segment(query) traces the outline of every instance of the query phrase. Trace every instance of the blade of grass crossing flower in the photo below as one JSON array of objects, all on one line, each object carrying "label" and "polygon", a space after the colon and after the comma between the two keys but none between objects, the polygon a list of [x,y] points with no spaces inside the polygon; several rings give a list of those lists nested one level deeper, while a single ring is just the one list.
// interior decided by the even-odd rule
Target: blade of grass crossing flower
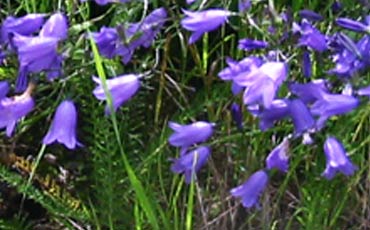
[{"label": "blade of grass crossing flower", "polygon": [[192,230],[193,214],[194,201],[195,191],[195,183],[193,179],[190,185],[188,197],[187,207],[186,218],[186,230]]},{"label": "blade of grass crossing flower", "polygon": [[122,142],[120,138],[117,121],[112,102],[112,98],[106,84],[106,77],[102,63],[102,60],[95,43],[90,35],[90,42],[92,49],[94,57],[95,65],[99,78],[101,79],[105,95],[107,96],[107,101],[111,114],[110,116],[112,121],[117,143],[119,147],[123,163],[128,174],[129,179],[132,186],[136,194],[136,196],[140,205],[143,209],[150,223],[154,229],[160,229],[158,224],[157,217],[153,204],[147,194],[146,194],[142,184],[136,175],[129,162],[125,153],[124,152]]}]

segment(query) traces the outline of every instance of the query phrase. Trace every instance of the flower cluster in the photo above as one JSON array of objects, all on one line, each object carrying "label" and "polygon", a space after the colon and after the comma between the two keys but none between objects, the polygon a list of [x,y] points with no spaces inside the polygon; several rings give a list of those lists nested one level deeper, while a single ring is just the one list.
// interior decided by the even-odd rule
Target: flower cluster
[{"label": "flower cluster", "polygon": [[[4,81],[0,82],[0,128],[6,128],[6,136],[11,136],[18,121],[29,113],[34,108],[35,103],[31,95],[35,88],[35,83],[38,77],[33,75],[43,72],[49,81],[54,80],[63,75],[62,60],[69,57],[60,53],[62,42],[68,38],[68,22],[66,16],[62,13],[54,13],[46,20],[47,14],[29,14],[19,18],[9,16],[1,23],[0,38],[0,63],[7,59],[10,54],[16,54],[19,62],[19,72],[15,90],[23,93],[19,96],[7,97],[9,89],[8,82]],[[140,22],[117,26],[116,28],[102,28],[100,33],[93,33],[93,37],[98,46],[101,55],[110,58],[116,55],[121,55],[126,64],[131,58],[135,49],[139,47],[149,48],[165,21],[166,12],[162,7],[155,10]],[[83,145],[76,139],[77,117],[77,108],[72,100],[68,99],[61,102],[57,108],[49,130],[41,142],[46,145],[56,142],[63,144],[70,150]],[[137,92],[140,86],[140,74],[125,74],[105,81],[108,92],[104,92],[103,81],[99,78],[93,76],[93,81],[99,85],[93,90],[93,95],[99,100],[106,100],[110,93],[114,112],[120,106],[132,98]],[[116,1],[96,1],[97,4],[101,5]],[[107,105],[105,110],[106,114],[110,114],[111,110]],[[37,78],[31,80],[31,84],[27,83],[31,77]],[[123,4],[129,0],[119,1]]]},{"label": "flower cluster", "polygon": [[171,169],[174,173],[183,173],[185,176],[185,182],[189,183],[195,178],[196,174],[200,169],[206,162],[211,152],[210,148],[207,146],[194,146],[193,150],[189,150],[193,145],[201,143],[206,141],[212,136],[213,132],[213,128],[214,124],[203,121],[199,121],[188,125],[181,125],[174,122],[170,122],[169,126],[174,132],[169,138],[170,145],[181,148],[180,155],[178,159],[174,159]]},{"label": "flower cluster", "polygon": [[[293,26],[284,25],[280,42],[288,41],[293,42],[288,38],[296,38],[295,45],[302,52],[302,75],[307,79],[305,83],[289,80],[291,58],[280,50],[269,50],[267,55],[261,56],[252,55],[245,57],[238,61],[230,57],[226,58],[227,67],[221,70],[218,75],[221,80],[231,82],[231,91],[236,96],[241,95],[243,104],[251,115],[259,119],[259,126],[262,131],[272,128],[276,123],[285,120],[292,122],[295,130],[283,139],[281,143],[274,148],[266,158],[266,167],[256,172],[242,185],[231,190],[232,196],[241,197],[243,206],[248,208],[258,204],[258,197],[267,185],[270,170],[276,169],[282,172],[287,172],[289,167],[288,161],[289,145],[290,140],[302,138],[303,144],[312,144],[316,141],[311,137],[318,132],[322,132],[330,118],[352,112],[360,105],[360,96],[370,96],[370,86],[361,86],[352,83],[351,79],[370,68],[370,43],[370,14],[362,23],[348,18],[340,18],[336,20],[337,25],[349,30],[364,34],[360,40],[356,42],[342,32],[338,32],[332,35],[322,32],[315,26],[324,20],[324,17],[310,10],[301,10],[299,14],[301,21],[295,22],[292,16],[285,13],[280,15],[281,20]],[[228,17],[234,15],[231,11],[221,9],[209,9],[196,12],[183,10],[185,16],[181,22],[182,27],[192,32],[188,44],[194,43],[205,33],[216,29],[221,25],[225,23]],[[325,141],[323,151],[327,159],[326,168],[321,175],[330,181],[339,171],[348,176],[353,174],[357,168],[350,160],[341,142],[330,134]],[[333,69],[327,70],[327,74],[338,76],[337,81],[341,82],[344,86],[342,91],[338,91],[337,87],[333,87],[328,79],[316,78],[312,70],[313,57],[328,55],[335,65]],[[272,46],[266,41],[244,38],[239,40],[238,49],[250,52],[256,49],[268,49]],[[242,131],[243,123],[243,117],[242,110],[238,104],[234,102],[231,107],[231,113],[239,130]],[[170,136],[169,143],[175,146],[187,148],[192,142],[188,140],[178,144],[174,136]],[[249,1],[239,1],[239,8],[246,9],[252,6]],[[269,32],[276,33],[277,29],[270,25]],[[283,85],[288,92],[284,97],[281,89]],[[334,11],[341,6],[337,4],[332,6]],[[176,126],[170,124],[171,128],[177,132]],[[190,160],[186,157],[186,162],[191,166]],[[201,132],[192,137],[197,139]],[[204,130],[203,135],[208,136]],[[183,171],[173,170],[178,173]]]}]

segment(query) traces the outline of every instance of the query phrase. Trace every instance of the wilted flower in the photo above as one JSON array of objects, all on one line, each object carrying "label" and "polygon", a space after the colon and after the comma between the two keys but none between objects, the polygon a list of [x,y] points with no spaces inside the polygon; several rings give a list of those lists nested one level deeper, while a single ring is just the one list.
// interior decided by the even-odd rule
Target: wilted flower
[{"label": "wilted flower", "polygon": [[264,41],[257,40],[253,40],[245,38],[246,39],[240,39],[238,43],[238,49],[249,51],[255,49],[259,49],[268,47],[268,43]]},{"label": "wilted flower", "polygon": [[[140,86],[139,76],[134,74],[126,74],[128,75],[123,75],[106,81],[107,87],[110,92],[112,97],[112,101],[114,110],[115,110],[124,103],[130,99],[135,95],[138,90]],[[93,92],[94,96],[99,100],[106,100],[107,98],[104,92],[104,88],[100,79],[101,78],[93,77],[93,79],[98,85]],[[108,105],[105,110],[106,114],[110,114],[110,111]]]},{"label": "wilted flower", "polygon": [[9,138],[12,134],[18,120],[25,116],[33,109],[34,105],[34,101],[31,95],[34,89],[35,85],[31,83],[23,94],[18,96],[14,96],[10,98],[4,96],[7,94],[8,87],[3,83],[2,86],[4,91],[1,92],[2,96],[3,96],[0,101],[0,128],[6,128],[6,134]]},{"label": "wilted flower", "polygon": [[240,197],[242,201],[242,205],[246,208],[249,208],[253,206],[259,207],[258,200],[259,197],[265,188],[267,184],[268,180],[268,176],[266,172],[263,170],[256,171],[245,183],[235,188],[234,188],[230,191],[233,197]]},{"label": "wilted flower", "polygon": [[214,124],[203,121],[199,121],[188,125],[181,125],[177,123],[173,122],[169,122],[169,126],[174,132],[169,138],[169,142],[172,146],[181,147],[188,147],[196,143],[204,142],[204,141],[208,140],[213,133],[213,128]]},{"label": "wilted flower", "polygon": [[313,115],[320,116],[317,122],[317,128],[321,129],[324,125],[327,119],[329,119],[331,116],[343,114],[350,112],[356,108],[359,104],[359,100],[351,95],[335,94],[324,93],[321,98],[312,105],[310,110]]},{"label": "wilted flower", "polygon": [[48,145],[56,141],[60,143],[65,145],[68,149],[73,149],[77,146],[82,146],[76,139],[77,114],[77,112],[74,103],[70,100],[64,100],[57,108],[54,117],[53,121],[49,130],[45,137],[43,139],[42,143]]},{"label": "wilted flower", "polygon": [[181,20],[181,24],[185,29],[194,32],[189,39],[189,45],[195,42],[205,33],[216,29],[227,21],[227,17],[231,15],[231,12],[221,9],[209,9],[204,11],[194,12],[183,10],[184,14],[185,12],[186,17]]},{"label": "wilted flower", "polygon": [[304,9],[305,10],[300,10],[299,13],[300,17],[303,18],[313,21],[319,21],[323,20],[323,17],[319,14],[315,12],[310,10]]},{"label": "wilted flower", "polygon": [[179,174],[184,173],[185,177],[185,182],[188,184],[194,179],[196,178],[196,174],[207,161],[208,158],[210,154],[210,149],[209,147],[201,146],[191,151],[181,155],[178,159],[175,159],[171,167],[171,169],[174,173],[178,173]]},{"label": "wilted flower", "polygon": [[329,180],[333,178],[336,174],[338,171],[342,173],[347,176],[353,175],[354,171],[358,169],[357,168],[356,166],[352,164],[345,151],[342,144],[335,138],[333,137],[329,137],[325,142],[324,146],[324,150],[326,158],[326,168],[324,172],[322,174],[325,178]]},{"label": "wilted flower", "polygon": [[27,36],[32,34],[38,30],[39,30],[42,25],[44,21],[45,14],[28,14],[24,16],[19,18],[10,17],[12,16],[6,18],[1,27],[1,38],[0,43],[7,43],[9,40],[9,35],[15,33],[21,35]]},{"label": "wilted flower", "polygon": [[271,170],[272,169],[277,169],[281,171],[282,172],[287,172],[289,167],[288,162],[289,159],[287,153],[288,155],[289,147],[289,142],[288,138],[285,138],[282,143],[281,143],[272,150],[266,159],[266,168]]}]

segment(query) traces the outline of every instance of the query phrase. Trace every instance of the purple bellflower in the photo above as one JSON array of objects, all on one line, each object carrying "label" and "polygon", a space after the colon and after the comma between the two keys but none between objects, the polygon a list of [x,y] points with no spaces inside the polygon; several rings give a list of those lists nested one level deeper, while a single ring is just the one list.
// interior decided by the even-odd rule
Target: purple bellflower
[{"label": "purple bellflower", "polygon": [[74,104],[71,100],[65,100],[58,106],[55,113],[54,118],[47,134],[43,139],[42,143],[48,145],[56,141],[60,143],[65,145],[69,149],[73,149],[77,146],[81,146],[81,144],[77,141],[76,136],[77,117],[77,113],[76,108]]},{"label": "purple bellflower", "polygon": [[[119,3],[117,2],[124,3],[128,2],[131,0],[93,0],[99,5],[105,5],[109,3]],[[80,2],[85,2],[88,0],[80,0]]]},{"label": "purple bellflower", "polygon": [[293,25],[293,31],[295,32],[299,32],[301,35],[298,45],[301,46],[306,46],[311,48],[316,51],[321,52],[325,51],[328,47],[326,41],[326,37],[317,29],[307,21],[306,20],[302,20],[301,26],[295,23]]},{"label": "purple bellflower", "polygon": [[45,14],[28,14],[28,15],[18,18],[11,17],[11,16],[6,18],[1,27],[1,36],[0,43],[5,43],[9,42],[9,37],[10,35],[15,33],[21,35],[27,36],[32,34],[38,30],[39,30],[42,25],[44,21]]},{"label": "purple bellflower", "polygon": [[209,147],[201,146],[191,151],[181,155],[178,159],[175,159],[171,167],[171,170],[175,173],[181,174],[184,173],[185,177],[185,181],[187,184],[191,183],[195,178],[196,180],[196,174],[207,161],[208,158],[211,152]]},{"label": "purple bellflower", "polygon": [[2,96],[3,96],[0,100],[0,128],[6,128],[6,134],[9,138],[11,136],[18,121],[20,119],[25,116],[33,109],[34,105],[34,101],[31,95],[35,87],[35,85],[31,83],[23,94],[9,98],[4,96],[7,94],[8,87],[3,83],[2,86],[4,91],[1,92]]},{"label": "purple bellflower", "polygon": [[294,125],[295,131],[295,135],[299,136],[300,135],[307,131],[309,131],[314,128],[315,122],[315,121],[312,115],[306,105],[299,99],[293,99],[290,103],[289,107],[290,109],[290,115],[292,119]]},{"label": "purple bellflower", "polygon": [[268,177],[267,173],[263,170],[259,170],[250,176],[250,178],[243,184],[233,189],[230,191],[233,197],[240,197],[242,201],[242,205],[246,208],[250,208],[254,206],[259,207],[259,205],[258,201],[259,197],[264,190],[268,182]]},{"label": "purple bellflower", "polygon": [[227,19],[231,14],[229,11],[221,9],[209,9],[204,11],[194,12],[183,10],[184,14],[185,12],[186,17],[181,20],[181,24],[185,29],[194,32],[189,39],[188,43],[191,44],[195,42],[205,33],[216,29],[220,26],[225,23]]},{"label": "purple bellflower", "polygon": [[288,138],[285,138],[278,146],[273,149],[266,159],[266,168],[270,170],[273,169],[277,169],[282,172],[286,173],[288,170],[289,165],[288,164],[288,160],[289,160],[288,156],[289,146],[289,142]]},{"label": "purple bellflower", "polygon": [[250,51],[256,49],[260,49],[268,47],[269,44],[267,42],[258,40],[253,40],[245,38],[246,39],[240,39],[238,43],[238,49],[244,50],[246,51]]},{"label": "purple bellflower", "polygon": [[280,86],[286,78],[288,73],[287,67],[284,62],[267,62],[262,65],[257,69],[242,77],[237,77],[233,80],[241,86],[246,87],[244,92],[243,99],[244,104],[248,105],[262,103],[266,108],[270,107],[272,102],[275,97],[276,93]]},{"label": "purple bellflower", "polygon": [[244,79],[244,76],[249,74],[250,72],[259,68],[263,63],[261,59],[257,57],[251,56],[252,57],[247,57],[239,61],[236,61],[230,58],[226,58],[226,62],[228,66],[224,69],[220,71],[218,75],[222,80],[226,81],[230,80],[234,80],[234,78],[240,78]]},{"label": "purple bellflower", "polygon": [[353,19],[343,18],[338,18],[337,20],[336,18],[336,23],[340,26],[346,29],[351,30],[357,32],[370,32],[370,26],[360,22],[352,20]]},{"label": "purple bellflower", "polygon": [[114,28],[108,28],[104,26],[100,29],[100,33],[92,33],[92,36],[98,48],[101,55],[107,58],[111,59],[116,55],[116,51],[118,38],[118,34],[116,29]]},{"label": "purple bellflower", "polygon": [[310,10],[305,9],[300,11],[299,10],[299,14],[301,18],[303,18],[313,21],[319,21],[323,20],[323,17],[319,14],[315,12]]},{"label": "purple bellflower", "polygon": [[271,104],[270,108],[265,108],[264,107],[262,111],[251,111],[252,107],[248,106],[249,111],[253,113],[258,117],[259,117],[259,126],[262,131],[264,131],[272,127],[273,127],[274,123],[285,118],[289,116],[290,112],[289,107],[289,100],[275,99]]},{"label": "purple bellflower", "polygon": [[317,100],[321,98],[324,93],[328,93],[329,92],[326,85],[328,84],[326,80],[321,79],[317,79],[307,83],[303,84],[297,83],[293,83],[289,84],[289,88],[292,93],[299,97],[299,99],[303,101],[304,103],[309,104],[313,103]]},{"label": "purple bellflower", "polygon": [[310,109],[313,115],[319,116],[319,119],[317,121],[317,128],[320,129],[325,125],[326,120],[335,115],[339,115],[351,112],[353,110],[357,107],[359,103],[358,99],[350,95],[336,94],[324,93],[321,98],[312,105]]},{"label": "purple bellflower", "polygon": [[191,4],[195,2],[197,0],[186,0],[187,5],[188,4]]},{"label": "purple bellflower", "polygon": [[[131,99],[135,95],[138,90],[140,86],[139,76],[134,74],[126,74],[128,75],[123,75],[106,81],[107,87],[110,92],[112,97],[113,107],[116,112],[117,108],[127,101]],[[93,79],[98,85],[93,91],[94,96],[99,100],[106,100],[107,98],[104,92],[103,86],[100,78],[93,77]],[[106,114],[110,114],[109,106],[106,106],[105,111]]]},{"label": "purple bellflower", "polygon": [[353,165],[347,155],[343,146],[337,139],[333,137],[329,137],[325,142],[324,146],[324,150],[326,158],[326,168],[324,172],[322,174],[326,179],[330,180],[335,176],[337,172],[340,172],[347,176],[353,175],[354,171],[358,170],[357,169],[357,166]]},{"label": "purple bellflower", "polygon": [[208,140],[213,133],[213,128],[214,124],[203,121],[199,121],[188,125],[181,125],[177,123],[173,122],[169,122],[169,126],[174,132],[169,138],[169,143],[173,146],[186,148],[196,143],[204,142],[204,141]]},{"label": "purple bellflower", "polygon": [[366,96],[370,97],[370,86],[366,86],[368,87],[360,88],[357,92],[357,94],[361,96]]},{"label": "purple bellflower", "polygon": [[57,38],[61,40],[63,40],[67,38],[68,28],[67,20],[65,16],[61,13],[56,13],[51,16],[43,26],[39,34],[42,37],[52,37]]}]

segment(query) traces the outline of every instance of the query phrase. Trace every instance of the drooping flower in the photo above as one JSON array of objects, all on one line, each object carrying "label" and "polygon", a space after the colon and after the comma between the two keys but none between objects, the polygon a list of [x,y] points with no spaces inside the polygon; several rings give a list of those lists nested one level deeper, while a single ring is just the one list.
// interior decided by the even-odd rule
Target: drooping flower
[{"label": "drooping flower", "polygon": [[230,192],[234,197],[240,197],[242,202],[242,205],[246,208],[250,208],[253,206],[259,207],[259,205],[258,201],[259,197],[264,190],[268,182],[268,177],[267,173],[263,170],[259,170],[250,176],[250,178],[243,184],[237,187],[232,189]]},{"label": "drooping flower", "polygon": [[186,17],[181,20],[181,24],[185,29],[194,32],[189,39],[188,43],[191,44],[195,42],[205,33],[216,29],[220,26],[225,23],[227,19],[231,14],[229,11],[221,9],[210,9],[202,11],[194,12],[183,10],[186,16]]},{"label": "drooping flower", "polygon": [[326,168],[324,172],[322,174],[326,179],[330,180],[335,176],[337,172],[340,172],[347,176],[353,175],[354,171],[358,170],[357,169],[357,166],[353,165],[347,155],[343,146],[337,139],[333,137],[329,137],[325,142],[324,147],[324,151],[326,158]]},{"label": "drooping flower", "polygon": [[175,159],[171,167],[171,170],[175,173],[182,174],[182,172],[185,176],[185,181],[188,185],[194,179],[196,179],[196,174],[207,161],[208,158],[211,152],[209,147],[201,146],[191,151],[181,155],[178,159]]},{"label": "drooping flower", "polygon": [[207,122],[203,121],[199,121],[188,125],[181,125],[177,123],[173,122],[169,122],[169,126],[174,132],[169,138],[169,142],[172,146],[181,147],[185,148],[197,143],[203,142],[209,139],[210,137],[213,133],[213,128],[214,124],[212,123]]},{"label": "drooping flower", "polygon": [[60,143],[65,145],[69,149],[73,149],[77,146],[81,146],[81,144],[77,141],[76,136],[77,116],[77,112],[76,108],[74,104],[71,100],[65,100],[58,106],[55,113],[54,118],[47,134],[43,139],[42,143],[48,145],[56,141]]},{"label": "drooping flower", "polygon": [[68,29],[67,20],[65,16],[61,13],[55,13],[49,18],[40,31],[39,35],[43,37],[54,37],[63,40],[67,38]]},{"label": "drooping flower", "polygon": [[10,16],[6,18],[1,27],[1,36],[0,43],[5,43],[9,42],[9,37],[10,35],[15,33],[20,35],[27,36],[32,34],[38,30],[39,30],[42,25],[44,21],[45,14],[28,14],[24,16],[19,18],[15,18]]},{"label": "drooping flower", "polygon": [[311,107],[310,110],[313,115],[319,116],[319,119],[317,121],[317,128],[320,129],[325,125],[326,120],[335,115],[339,115],[344,114],[350,112],[356,108],[359,104],[359,100],[353,96],[349,95],[337,94],[324,93],[321,98],[314,103]]},{"label": "drooping flower", "polygon": [[258,68],[248,74],[241,77],[235,77],[234,80],[237,84],[241,86],[246,87],[244,92],[243,99],[244,104],[248,105],[261,103],[267,108],[269,108],[280,86],[286,78],[288,73],[287,67],[286,63],[282,62],[266,62]]},{"label": "drooping flower", "polygon": [[302,20],[301,26],[295,23],[293,25],[293,30],[294,32],[298,32],[302,35],[301,36],[298,43],[299,46],[306,46],[311,48],[316,51],[321,52],[325,51],[328,47],[326,41],[326,37],[317,29],[307,21],[306,20]]},{"label": "drooping flower", "polygon": [[246,39],[240,39],[238,43],[238,49],[249,51],[255,49],[260,49],[268,47],[269,44],[267,42],[258,40],[253,40],[245,38]]},{"label": "drooping flower", "polygon": [[0,99],[0,128],[6,128],[6,133],[9,138],[12,134],[18,120],[25,116],[33,109],[34,105],[34,101],[31,95],[34,89],[35,85],[31,83],[23,94],[9,98],[10,97],[5,97],[8,89],[5,85],[2,85],[4,91],[0,93],[4,96]]},{"label": "drooping flower", "polygon": [[263,131],[264,131],[272,127],[273,127],[274,123],[283,119],[289,116],[290,112],[289,105],[289,101],[287,100],[280,99],[276,99],[270,104],[272,105],[268,108],[263,108],[260,112],[258,107],[258,110],[253,111],[251,110],[251,106],[248,106],[249,111],[255,114],[255,116],[259,117],[259,128]]},{"label": "drooping flower", "polygon": [[294,126],[296,135],[300,135],[307,131],[308,131],[314,128],[315,122],[315,121],[311,113],[305,104],[299,99],[293,99],[290,103],[289,107],[290,111],[290,115],[292,119]]},{"label": "drooping flower", "polygon": [[272,169],[277,169],[282,172],[287,172],[289,167],[288,162],[289,158],[288,157],[289,146],[289,142],[288,138],[284,138],[284,140],[277,146],[272,150],[266,159],[266,168],[271,170]]},{"label": "drooping flower", "polygon": [[293,83],[289,84],[289,90],[294,94],[299,97],[299,99],[303,101],[304,103],[309,104],[313,103],[317,100],[321,98],[323,94],[328,92],[327,86],[325,86],[329,83],[325,80],[321,79],[316,79],[312,81],[304,84],[297,83]]},{"label": "drooping flower", "polygon": [[337,20],[336,18],[336,23],[340,26],[346,29],[351,30],[357,32],[370,32],[370,26],[360,22],[352,20],[353,19],[343,18],[338,18]]},{"label": "drooping flower", "polygon": [[[112,79],[106,80],[107,87],[111,94],[112,98],[113,106],[114,110],[115,110],[124,103],[129,100],[135,95],[138,90],[140,86],[139,76],[135,74],[127,74],[116,77]],[[101,78],[93,77],[93,79],[98,85],[93,91],[94,96],[99,100],[106,100],[107,98],[104,92],[104,88],[100,79]],[[106,114],[111,114],[108,105],[107,105],[105,110]]]}]

